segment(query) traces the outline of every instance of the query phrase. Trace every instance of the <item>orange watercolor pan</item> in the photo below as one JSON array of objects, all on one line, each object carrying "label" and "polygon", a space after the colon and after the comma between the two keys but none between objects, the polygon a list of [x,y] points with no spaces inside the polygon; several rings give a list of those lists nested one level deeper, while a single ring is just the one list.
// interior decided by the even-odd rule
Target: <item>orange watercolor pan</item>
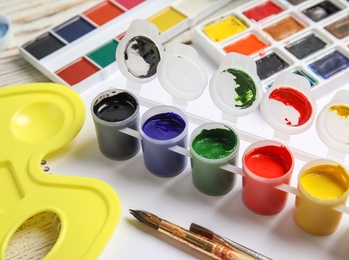
[{"label": "orange watercolor pan", "polygon": [[112,20],[118,16],[124,13],[125,11],[108,1],[104,1],[83,13],[86,17],[95,23],[99,26],[101,26],[106,23]]},{"label": "orange watercolor pan", "polygon": [[266,43],[264,41],[254,34],[250,34],[242,38],[223,47],[223,49],[226,53],[235,52],[245,55],[251,55],[261,51],[270,46]]}]

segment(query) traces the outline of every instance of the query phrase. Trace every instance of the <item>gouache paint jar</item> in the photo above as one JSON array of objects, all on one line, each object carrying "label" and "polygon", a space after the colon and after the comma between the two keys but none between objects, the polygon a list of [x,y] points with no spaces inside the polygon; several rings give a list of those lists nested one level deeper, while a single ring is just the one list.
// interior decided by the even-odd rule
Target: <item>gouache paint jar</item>
[{"label": "gouache paint jar", "polygon": [[227,125],[213,122],[204,124],[196,128],[192,133],[190,139],[191,166],[192,170],[192,180],[195,187],[204,194],[211,195],[222,195],[227,193],[235,186],[236,180],[236,173],[225,170],[219,167],[229,164],[235,164],[238,154],[240,141],[238,136],[234,129]]},{"label": "gouache paint jar", "polygon": [[245,151],[242,158],[243,182],[242,199],[246,207],[257,214],[266,215],[278,214],[285,207],[288,197],[288,193],[277,189],[276,186],[283,184],[289,184],[294,166],[294,158],[290,150],[284,145],[276,141],[262,140],[251,144]]},{"label": "gouache paint jar", "polygon": [[139,119],[139,104],[137,98],[130,92],[118,89],[110,89],[99,94],[91,103],[91,112],[94,122],[99,148],[103,155],[110,159],[117,160],[123,160],[128,159],[137,154],[140,149],[140,140],[122,132],[119,130],[126,128],[130,128],[138,131]]},{"label": "gouache paint jar", "polygon": [[342,217],[342,213],[335,210],[335,206],[345,205],[349,192],[349,176],[347,170],[341,165],[331,160],[325,159],[316,159],[305,164],[300,170],[298,178],[298,188],[300,195],[296,197],[294,213],[294,219],[298,226],[308,233],[315,235],[327,235],[332,233],[337,229]]},{"label": "gouache paint jar", "polygon": [[188,137],[188,121],[186,115],[178,108],[171,106],[157,106],[146,111],[141,118],[140,129],[141,141],[145,166],[154,175],[162,177],[171,177],[177,175],[183,171],[187,164],[188,160],[186,156],[176,153],[168,148],[175,146],[187,147]]}]

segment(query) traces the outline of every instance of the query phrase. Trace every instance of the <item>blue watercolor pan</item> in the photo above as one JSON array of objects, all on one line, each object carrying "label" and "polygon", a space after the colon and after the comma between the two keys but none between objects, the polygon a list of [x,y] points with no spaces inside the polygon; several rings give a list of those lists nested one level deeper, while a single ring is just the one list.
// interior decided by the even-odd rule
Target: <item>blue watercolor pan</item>
[{"label": "blue watercolor pan", "polygon": [[70,43],[85,35],[95,29],[96,29],[96,27],[81,17],[80,16],[76,16],[68,21],[53,29],[54,32],[65,40]]},{"label": "blue watercolor pan", "polygon": [[310,64],[309,66],[316,74],[320,76],[324,79],[328,79],[332,76],[345,69],[349,67],[349,59],[339,51],[337,50],[336,50],[324,56],[320,59]]}]

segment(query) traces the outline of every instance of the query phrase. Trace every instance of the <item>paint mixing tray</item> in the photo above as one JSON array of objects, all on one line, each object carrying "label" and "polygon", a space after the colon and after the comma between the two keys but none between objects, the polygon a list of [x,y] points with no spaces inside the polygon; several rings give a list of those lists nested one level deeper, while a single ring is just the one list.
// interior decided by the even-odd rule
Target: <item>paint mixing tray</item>
[{"label": "paint mixing tray", "polygon": [[47,259],[95,259],[100,253],[109,239],[117,224],[121,213],[121,207],[117,194],[110,186],[96,179],[90,178],[46,174],[41,168],[41,162],[44,156],[59,149],[73,139],[82,127],[85,119],[85,108],[80,96],[69,88],[53,83],[37,83],[6,87],[0,89],[1,127],[0,143],[2,148],[0,155],[0,198],[7,198],[0,201],[0,258],[5,260],[5,252],[11,238],[18,228],[29,218],[39,213],[52,212],[59,217],[61,225],[59,237],[51,251],[46,255]]},{"label": "paint mixing tray", "polygon": [[232,1],[228,0],[213,1],[209,0],[196,0],[192,1],[180,0],[135,0],[131,1],[123,0],[99,0],[96,5],[57,25],[51,27],[30,40],[18,46],[21,55],[30,63],[54,82],[72,87],[76,92],[80,93],[109,77],[118,70],[115,54],[118,45],[129,25],[133,20],[138,19],[146,20],[155,24],[159,28],[161,41],[163,42],[175,36],[181,32],[196,24],[205,17]]},{"label": "paint mixing tray", "polygon": [[328,93],[347,82],[347,78],[349,67],[349,29],[349,21],[348,17],[349,7],[349,2],[340,0],[323,0],[311,1],[307,0],[299,1],[264,0],[254,1],[240,6],[235,9],[196,27],[193,41],[206,51],[211,58],[218,64],[227,53],[236,52],[253,57],[257,64],[258,73],[266,90],[270,86],[279,72],[284,71],[290,71],[307,77],[311,84],[313,93],[317,98]]}]

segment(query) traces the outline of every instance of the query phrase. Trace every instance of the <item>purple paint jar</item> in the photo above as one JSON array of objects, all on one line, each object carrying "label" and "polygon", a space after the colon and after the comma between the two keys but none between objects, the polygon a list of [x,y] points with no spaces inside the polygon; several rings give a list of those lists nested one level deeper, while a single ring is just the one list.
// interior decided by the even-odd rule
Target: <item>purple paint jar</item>
[{"label": "purple paint jar", "polygon": [[188,139],[187,135],[188,131],[188,121],[185,114],[178,108],[170,106],[158,106],[148,110],[142,115],[139,129],[141,137],[141,141],[145,166],[154,175],[162,177],[171,177],[179,174],[185,169],[188,160],[186,156],[182,155],[168,149],[177,145],[186,148],[188,144]]}]

